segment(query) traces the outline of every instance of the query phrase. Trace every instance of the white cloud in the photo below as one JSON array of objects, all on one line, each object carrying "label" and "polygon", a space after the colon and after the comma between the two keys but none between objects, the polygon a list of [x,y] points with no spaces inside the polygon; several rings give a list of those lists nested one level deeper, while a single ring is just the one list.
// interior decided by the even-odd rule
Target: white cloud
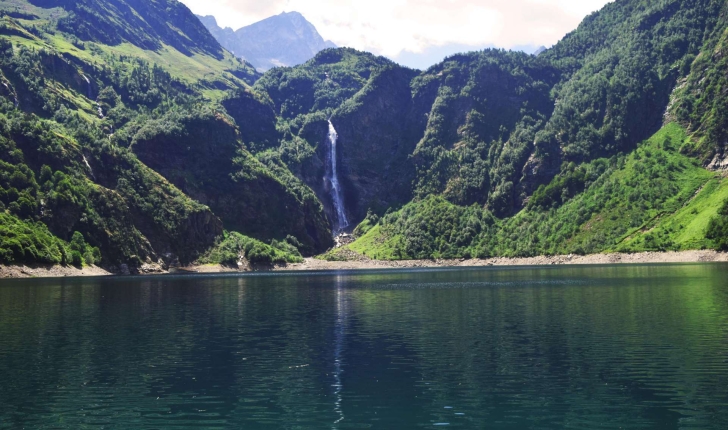
[{"label": "white cloud", "polygon": [[181,0],[196,13],[214,15],[220,24],[236,29],[284,11],[298,11],[314,24],[324,38],[329,39],[340,46],[347,46],[396,58],[406,52],[421,53],[430,48],[452,45],[473,47],[491,45],[504,48],[520,46],[552,45],[570,31],[588,14],[604,6],[609,0],[345,0]]}]

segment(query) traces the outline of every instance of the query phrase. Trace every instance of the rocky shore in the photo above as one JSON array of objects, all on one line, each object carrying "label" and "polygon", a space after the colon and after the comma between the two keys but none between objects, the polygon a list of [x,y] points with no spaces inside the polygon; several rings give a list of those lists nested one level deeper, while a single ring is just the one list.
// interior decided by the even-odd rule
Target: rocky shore
[{"label": "rocky shore", "polygon": [[22,265],[16,266],[10,266],[0,265],[0,278],[47,278],[70,277],[80,277],[103,276],[113,275],[113,273],[99,267],[93,266],[85,267],[81,269],[71,266]]},{"label": "rocky shore", "polygon": [[[254,267],[241,270],[219,265],[192,266],[171,271],[185,274],[244,273],[254,271],[317,271],[428,268],[512,266],[588,265],[613,264],[687,263],[714,262],[728,262],[728,254],[710,250],[700,250],[698,251],[666,252],[651,252],[631,254],[599,254],[583,256],[572,255],[560,256],[543,256],[523,258],[503,258],[477,259],[384,261],[373,260],[360,256],[353,257],[347,261],[327,261],[308,257],[303,263],[274,266]],[[80,269],[74,267],[54,266],[0,266],[0,278],[38,278],[71,277],[106,276],[115,274],[102,268],[93,266]],[[144,274],[168,274],[168,271],[151,271]]]},{"label": "rocky shore", "polygon": [[306,259],[303,263],[287,265],[286,267],[278,267],[273,270],[291,271],[306,270],[354,270],[400,268],[474,267],[503,266],[527,266],[625,264],[670,263],[724,262],[728,262],[728,254],[710,250],[666,252],[651,252],[631,254],[599,254],[583,256],[572,255],[562,256],[543,256],[523,258],[458,259],[454,260],[419,260],[397,261],[381,261],[362,258],[346,261],[325,261],[313,258]]}]

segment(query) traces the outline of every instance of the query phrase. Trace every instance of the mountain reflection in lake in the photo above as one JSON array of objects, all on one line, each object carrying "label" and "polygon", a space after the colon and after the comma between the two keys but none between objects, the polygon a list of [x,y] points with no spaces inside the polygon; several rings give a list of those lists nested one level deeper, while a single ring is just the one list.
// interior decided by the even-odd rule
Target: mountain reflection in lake
[{"label": "mountain reflection in lake", "polygon": [[426,428],[436,426],[500,429],[689,429],[727,429],[728,417],[728,265],[712,264],[358,272],[254,275],[0,281],[0,429],[33,428],[209,428]]}]

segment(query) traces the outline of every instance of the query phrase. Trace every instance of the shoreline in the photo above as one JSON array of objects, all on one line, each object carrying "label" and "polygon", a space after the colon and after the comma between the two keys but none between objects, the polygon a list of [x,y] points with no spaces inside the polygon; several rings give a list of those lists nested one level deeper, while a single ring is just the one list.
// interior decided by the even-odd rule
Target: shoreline
[{"label": "shoreline", "polygon": [[273,270],[278,271],[349,270],[355,270],[399,268],[456,268],[520,266],[584,265],[621,264],[681,263],[728,262],[728,253],[711,250],[699,250],[697,251],[660,252],[647,252],[631,254],[622,253],[604,254],[595,254],[583,256],[573,255],[526,257],[509,258],[497,257],[486,259],[456,259],[387,261],[363,259],[351,261],[327,261],[309,258],[303,263],[293,264]]},{"label": "shoreline", "polygon": [[[595,254],[583,256],[572,255],[511,258],[500,257],[485,259],[456,259],[385,261],[368,259],[363,257],[348,261],[327,261],[314,258],[306,258],[304,262],[282,266],[266,266],[251,270],[238,270],[227,266],[215,265],[191,266],[182,268],[184,273],[197,274],[270,272],[353,270],[399,269],[416,268],[458,268],[521,266],[629,264],[728,262],[728,253],[711,250],[698,250],[696,251],[662,252],[647,252],[631,254],[616,253],[612,254]],[[14,266],[0,265],[0,279],[45,278],[115,276],[116,274],[96,266],[85,267],[81,269],[75,267],[34,265],[20,265]],[[146,273],[141,273],[137,276],[159,275],[168,274],[172,272],[162,270]]]},{"label": "shoreline", "polygon": [[47,265],[0,265],[0,279],[46,278],[81,277],[110,276],[115,274],[97,266],[88,266],[81,269],[73,266]]}]

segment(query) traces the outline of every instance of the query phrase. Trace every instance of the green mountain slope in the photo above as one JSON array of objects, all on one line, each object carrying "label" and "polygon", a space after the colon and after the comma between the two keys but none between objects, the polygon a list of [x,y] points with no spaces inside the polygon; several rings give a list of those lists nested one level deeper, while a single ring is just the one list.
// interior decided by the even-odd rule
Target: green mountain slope
[{"label": "green mountain slope", "polygon": [[[381,214],[412,199],[438,195],[457,205],[480,204],[500,218],[513,216],[526,206],[531,194],[558,175],[564,162],[581,163],[630,151],[660,128],[675,85],[689,74],[691,63],[720,23],[719,13],[725,2],[714,0],[677,1],[619,0],[592,15],[554,47],[538,56],[492,50],[453,56],[419,74],[364,53],[344,49],[324,51],[308,63],[298,67],[271,70],[255,86],[270,95],[281,121],[291,133],[279,150],[285,155],[295,152],[296,159],[283,157],[292,170],[317,192],[330,214],[332,208],[320,181],[326,146],[324,120],[330,117],[339,134],[341,179],[350,219],[363,220],[369,209]],[[390,68],[389,79],[375,79]]]},{"label": "green mountain slope", "polygon": [[484,52],[450,57],[441,64],[434,66],[413,81],[413,91],[428,119],[424,134],[413,154],[418,173],[415,184],[415,193],[419,198],[432,194],[441,194],[455,204],[487,203],[498,213],[507,214],[512,204],[509,197],[498,191],[501,183],[520,179],[520,170],[529,157],[535,133],[542,129],[555,108],[551,93],[561,76],[561,72],[540,58],[520,53],[489,50]]},{"label": "green mountain slope", "polygon": [[[518,95],[541,86],[547,99],[542,105],[553,110],[538,109],[538,91],[524,98],[524,106],[508,120],[489,114],[483,125],[501,130],[502,136],[475,135],[472,124],[484,107],[472,108],[474,99],[452,84],[440,87],[425,135],[417,149],[430,157],[420,163],[414,202],[374,223],[375,217],[365,222],[358,232],[368,231],[349,249],[378,258],[418,258],[548,254],[710,248],[722,247],[724,183],[716,171],[724,165],[725,68],[722,51],[726,28],[726,7],[724,1],[616,1],[586,19],[577,30],[538,58],[539,65],[528,68],[522,60],[515,70],[504,57],[496,62],[511,82],[521,79]],[[455,58],[455,71],[473,73],[462,59]],[[447,60],[415,79],[414,83],[446,65]],[[496,94],[507,94],[509,82],[503,80]],[[470,89],[487,80],[482,77],[462,88]],[[495,111],[505,114],[509,109],[501,103]],[[657,133],[664,122],[679,121],[683,127],[671,123]],[[655,134],[637,149],[636,143]],[[496,105],[497,97],[482,98]]]},{"label": "green mountain slope", "polygon": [[[187,8],[175,1],[145,2],[115,0],[72,2],[53,2],[13,0],[0,4],[0,129],[3,145],[0,210],[13,219],[26,220],[67,248],[78,231],[89,245],[100,249],[101,263],[111,268],[126,264],[133,269],[147,263],[188,263],[200,257],[223,238],[223,229],[239,231],[269,242],[275,239],[284,252],[292,242],[307,255],[327,249],[333,241],[322,207],[311,191],[284,168],[268,167],[251,155],[250,128],[238,127],[219,102],[240,99],[258,112],[267,106],[266,96],[255,95],[249,86],[258,76],[251,67],[224,51]],[[55,259],[35,258],[30,244],[10,253],[5,252],[0,262],[59,262]],[[15,222],[20,237],[25,224]],[[272,256],[277,252],[268,251],[257,254]],[[278,216],[269,216],[267,210],[275,210]]]},{"label": "green mountain slope", "polygon": [[726,54],[728,47],[728,5],[724,4],[718,16],[718,23],[709,35],[701,52],[693,62],[690,74],[679,82],[674,94],[670,114],[684,125],[693,135],[695,144],[692,152],[708,162],[711,168],[724,170],[726,157],[725,150],[728,139],[728,98],[726,94],[728,79],[726,72],[728,61]]},{"label": "green mountain slope", "polygon": [[701,167],[699,161],[681,153],[680,148],[690,144],[683,128],[670,123],[629,155],[598,159],[586,164],[568,166],[559,178],[535,194],[530,206],[515,216],[500,220],[478,205],[466,207],[455,205],[439,197],[431,197],[409,204],[399,211],[385,216],[348,248],[353,251],[379,259],[514,256],[677,250],[715,248],[718,243],[706,237],[708,224],[719,212],[727,196],[727,182],[721,177]]},{"label": "green mountain slope", "polygon": [[159,50],[165,44],[171,46],[183,54],[188,55],[195,51],[220,59],[224,58],[223,49],[188,9],[182,4],[174,0],[158,0],[154,1],[136,0],[117,0],[100,2],[92,0],[27,0],[31,5],[43,8],[60,8],[63,16],[57,19],[57,30],[76,36],[83,41],[90,41],[113,46],[126,42],[146,50]]}]

